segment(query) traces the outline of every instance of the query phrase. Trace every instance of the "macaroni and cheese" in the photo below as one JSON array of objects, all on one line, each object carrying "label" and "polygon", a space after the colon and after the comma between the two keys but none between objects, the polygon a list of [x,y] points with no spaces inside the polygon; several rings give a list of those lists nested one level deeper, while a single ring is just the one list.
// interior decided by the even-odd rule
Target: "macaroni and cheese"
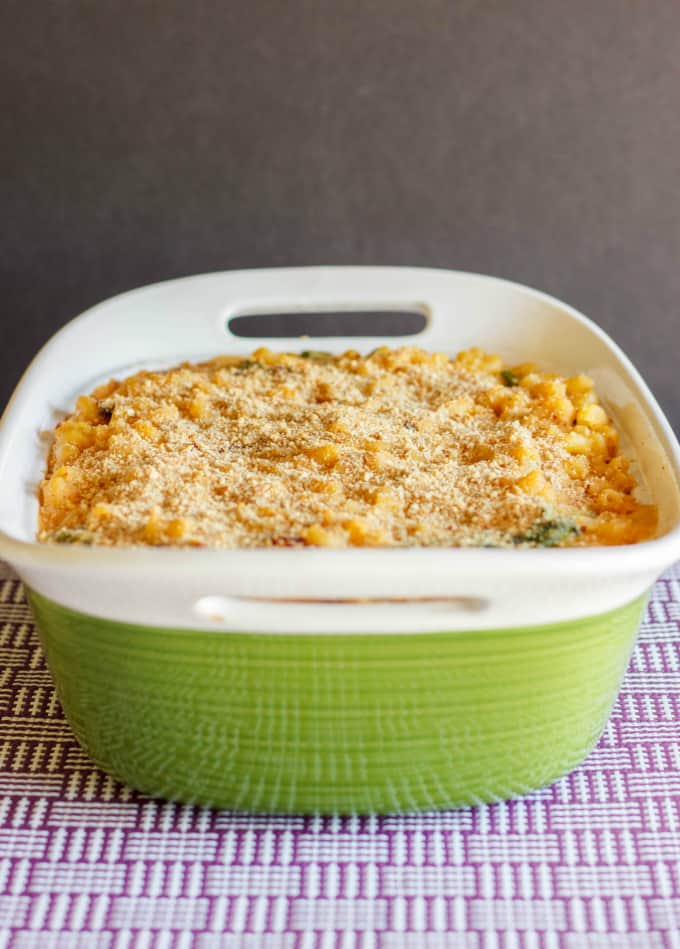
[{"label": "macaroni and cheese", "polygon": [[352,350],[336,357],[322,352],[276,353],[260,348],[248,358],[229,356],[161,371],[142,371],[121,381],[111,381],[78,399],[75,412],[56,428],[40,493],[39,540],[67,543],[178,545],[218,547],[468,546],[519,547],[628,544],[651,537],[656,527],[656,508],[639,501],[629,459],[619,452],[617,431],[586,375],[564,378],[529,364],[505,367],[499,357],[472,348],[453,358],[412,347],[380,348],[365,357]]}]

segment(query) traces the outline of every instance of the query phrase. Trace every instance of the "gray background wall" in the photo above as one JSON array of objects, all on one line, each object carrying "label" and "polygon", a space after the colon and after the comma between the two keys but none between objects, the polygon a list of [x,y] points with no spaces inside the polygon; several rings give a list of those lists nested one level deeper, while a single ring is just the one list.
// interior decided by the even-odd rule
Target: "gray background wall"
[{"label": "gray background wall", "polygon": [[601,322],[637,361],[676,424],[680,427],[680,390],[676,378],[676,353],[680,330],[680,6],[675,0],[533,0],[259,0],[239,3],[177,0],[42,0],[5,0],[0,15],[0,56],[2,338],[0,348],[0,402],[4,402],[26,361],[61,323],[103,297],[146,282],[210,269],[312,263],[420,264],[485,271],[527,282],[563,297]]}]

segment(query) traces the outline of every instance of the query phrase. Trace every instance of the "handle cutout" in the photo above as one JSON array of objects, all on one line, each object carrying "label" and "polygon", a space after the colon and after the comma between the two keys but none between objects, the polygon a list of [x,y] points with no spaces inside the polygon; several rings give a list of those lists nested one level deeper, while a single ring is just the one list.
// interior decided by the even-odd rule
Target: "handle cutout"
[{"label": "handle cutout", "polygon": [[341,598],[329,599],[303,599],[214,595],[202,597],[193,604],[193,611],[198,617],[216,622],[223,621],[238,608],[251,608],[259,606],[293,607],[297,609],[307,607],[349,606],[353,607],[384,606],[400,609],[428,606],[435,611],[473,613],[483,612],[489,608],[490,603],[487,599],[470,596],[379,597],[371,597],[356,599]]},{"label": "handle cutout", "polygon": [[369,309],[321,309],[288,311],[241,313],[228,319],[227,328],[234,336],[245,338],[343,337],[394,337],[419,335],[425,328],[428,321],[428,309],[424,305],[411,308]]}]

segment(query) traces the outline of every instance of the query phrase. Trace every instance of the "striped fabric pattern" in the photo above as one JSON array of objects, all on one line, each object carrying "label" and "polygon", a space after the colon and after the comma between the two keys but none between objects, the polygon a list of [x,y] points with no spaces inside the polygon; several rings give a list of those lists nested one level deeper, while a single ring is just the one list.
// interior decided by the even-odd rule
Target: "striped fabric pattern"
[{"label": "striped fabric pattern", "polygon": [[311,818],[238,815],[144,798],[95,768],[74,740],[62,716],[18,580],[0,564],[0,949],[335,949],[638,949],[680,946],[680,565],[657,584],[620,697],[600,743],[582,767],[551,787],[522,800],[442,813],[382,818]]}]

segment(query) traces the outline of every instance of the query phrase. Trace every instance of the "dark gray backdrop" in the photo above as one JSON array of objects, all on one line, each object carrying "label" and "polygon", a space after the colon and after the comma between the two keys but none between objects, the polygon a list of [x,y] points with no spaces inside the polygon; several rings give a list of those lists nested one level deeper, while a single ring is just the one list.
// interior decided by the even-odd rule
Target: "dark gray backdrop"
[{"label": "dark gray backdrop", "polygon": [[530,283],[563,297],[598,320],[632,355],[679,427],[680,397],[676,376],[680,289],[680,4],[675,0],[491,0],[352,0],[244,0],[240,3],[202,0],[4,0],[0,16],[2,153],[0,261],[3,291],[0,404],[35,350],[59,325],[97,300],[136,285],[193,272],[235,267],[316,263],[420,264],[485,271]]}]

